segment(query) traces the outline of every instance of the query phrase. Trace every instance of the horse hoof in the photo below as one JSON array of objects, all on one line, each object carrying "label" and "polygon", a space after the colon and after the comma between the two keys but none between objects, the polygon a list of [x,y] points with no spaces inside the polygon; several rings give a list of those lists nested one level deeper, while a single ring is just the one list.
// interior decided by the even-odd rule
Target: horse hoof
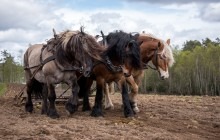
[{"label": "horse hoof", "polygon": [[91,109],[91,107],[89,106],[83,106],[82,109],[82,111],[90,111]]},{"label": "horse hoof", "polygon": [[56,110],[48,110],[47,115],[48,116],[53,119],[59,118],[60,117]]},{"label": "horse hoof", "polygon": [[31,103],[27,103],[26,102],[25,107],[26,112],[28,112],[32,113],[33,109],[33,104],[32,103],[30,104]]},{"label": "horse hoof", "polygon": [[103,115],[102,110],[97,108],[93,108],[92,113],[91,111],[91,116],[96,117],[103,117]]},{"label": "horse hoof", "polygon": [[67,111],[71,114],[72,114],[78,110],[78,106],[76,105],[74,105],[70,103],[66,103],[65,107]]},{"label": "horse hoof", "polygon": [[130,100],[130,104],[132,108],[132,110],[133,110],[135,114],[140,112],[139,108],[137,107],[137,103],[135,102],[131,102]]},{"label": "horse hoof", "polygon": [[114,106],[113,105],[111,106],[107,106],[106,105],[105,110],[114,110]]},{"label": "horse hoof", "polygon": [[128,108],[124,106],[124,115],[126,118],[129,117],[134,117],[135,113],[132,108],[128,107]]},{"label": "horse hoof", "polygon": [[124,113],[125,117],[128,118],[133,118],[134,117],[134,113]]},{"label": "horse hoof", "polygon": [[47,113],[47,110],[41,110],[41,114],[44,115],[48,114]]},{"label": "horse hoof", "polygon": [[57,113],[56,115],[48,115],[50,118],[55,119],[59,118],[60,117]]},{"label": "horse hoof", "polygon": [[134,107],[133,110],[135,113],[139,113],[140,111],[138,107]]}]

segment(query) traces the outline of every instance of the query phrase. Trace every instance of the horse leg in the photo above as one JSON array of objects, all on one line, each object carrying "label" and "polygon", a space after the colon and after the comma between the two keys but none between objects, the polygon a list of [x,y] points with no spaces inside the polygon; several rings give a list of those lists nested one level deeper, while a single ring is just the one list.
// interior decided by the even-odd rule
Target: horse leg
[{"label": "horse leg", "polygon": [[108,84],[109,88],[109,93],[111,94],[115,94],[114,82],[112,82]]},{"label": "horse leg", "polygon": [[27,100],[25,104],[25,109],[26,111],[31,113],[33,111],[33,107],[32,96],[31,95],[33,91],[32,85],[34,84],[32,84],[33,80],[29,80],[26,85],[27,85],[27,91],[26,89],[27,95]]},{"label": "horse leg", "polygon": [[106,84],[108,83],[104,84],[104,96],[105,94],[104,99],[104,107],[106,110],[109,109],[114,109],[114,106],[112,102],[110,97],[109,96],[110,92],[109,94],[110,85],[109,87],[110,84]]},{"label": "horse leg", "polygon": [[131,77],[127,77],[126,80],[131,87],[131,93],[129,95],[130,101],[133,109],[135,113],[141,112],[140,111],[137,104],[137,98],[139,86],[138,86],[141,80],[142,79],[138,77],[137,79],[136,77],[136,81],[133,77],[134,76],[129,76]]},{"label": "horse leg", "polygon": [[[84,89],[83,104],[82,111],[87,111],[91,110],[90,103],[89,104],[89,99],[90,87],[92,86],[93,80],[89,78],[86,78],[86,82],[85,83],[87,84],[83,87],[82,88],[83,89]],[[81,91],[81,87],[80,89]]]},{"label": "horse leg", "polygon": [[42,100],[42,105],[41,114],[47,114],[48,108],[48,104],[47,100],[48,96],[48,89],[46,84],[43,85],[42,96],[43,99]]},{"label": "horse leg", "polygon": [[96,89],[95,104],[92,110],[91,115],[91,116],[96,117],[103,116],[102,110],[102,106],[103,92],[104,83],[104,79],[97,79],[96,82],[97,87]]},{"label": "horse leg", "polygon": [[124,110],[124,113],[125,117],[133,117],[134,115],[134,113],[131,106],[129,99],[128,90],[126,84],[126,82],[122,82],[122,86],[121,84],[122,88],[122,98]]},{"label": "horse leg", "polygon": [[[65,106],[66,110],[71,114],[72,114],[77,111],[78,107],[78,95],[80,87],[79,86],[77,82],[77,81],[76,77],[72,82],[72,94],[68,100]],[[69,84],[71,84],[70,82]]]},{"label": "horse leg", "polygon": [[54,85],[50,84],[47,84],[48,88],[48,93],[49,107],[47,113],[48,116],[54,119],[54,118],[58,118],[59,116],[59,115],[56,110],[55,103],[56,98],[55,89]]}]

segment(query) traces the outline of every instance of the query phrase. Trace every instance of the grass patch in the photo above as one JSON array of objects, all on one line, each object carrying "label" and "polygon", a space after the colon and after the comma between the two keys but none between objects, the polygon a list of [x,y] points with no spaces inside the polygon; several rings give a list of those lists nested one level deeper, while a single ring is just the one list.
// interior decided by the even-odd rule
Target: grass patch
[{"label": "grass patch", "polygon": [[4,83],[0,83],[0,96],[1,96],[5,93],[7,89],[7,85]]}]

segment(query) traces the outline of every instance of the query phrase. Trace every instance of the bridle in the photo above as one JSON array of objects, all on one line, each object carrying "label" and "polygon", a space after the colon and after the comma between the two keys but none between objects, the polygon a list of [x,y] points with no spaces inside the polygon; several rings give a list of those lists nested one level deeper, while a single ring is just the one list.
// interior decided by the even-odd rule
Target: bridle
[{"label": "bridle", "polygon": [[158,70],[158,64],[159,66],[158,61],[158,55],[160,55],[160,58],[164,60],[167,58],[163,55],[162,56],[162,52],[158,52],[159,47],[157,47],[157,48],[154,52],[153,56],[152,56],[151,60],[154,59],[155,59],[155,67],[153,67],[150,65],[143,62],[142,62],[144,66],[143,65],[143,69],[148,69],[148,67],[154,70]]}]

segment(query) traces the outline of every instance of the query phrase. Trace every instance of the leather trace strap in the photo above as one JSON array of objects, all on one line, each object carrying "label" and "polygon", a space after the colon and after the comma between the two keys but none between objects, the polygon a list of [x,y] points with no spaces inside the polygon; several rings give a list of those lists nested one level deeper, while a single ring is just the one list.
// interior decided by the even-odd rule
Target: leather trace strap
[{"label": "leather trace strap", "polygon": [[113,72],[122,72],[122,66],[120,65],[121,66],[117,66],[113,65],[108,56],[107,58],[106,56],[105,61],[106,59],[106,64],[107,68]]},{"label": "leather trace strap", "polygon": [[120,72],[122,72],[122,66],[117,66],[113,65],[109,58],[110,57],[105,57],[105,61],[98,61],[94,64],[92,69],[98,65],[100,64],[104,64],[109,70],[115,73]]},{"label": "leather trace strap", "polygon": [[61,69],[62,72],[69,71],[77,71],[81,73],[82,73],[84,68],[83,67],[83,66],[80,67],[72,66],[67,68]]}]

